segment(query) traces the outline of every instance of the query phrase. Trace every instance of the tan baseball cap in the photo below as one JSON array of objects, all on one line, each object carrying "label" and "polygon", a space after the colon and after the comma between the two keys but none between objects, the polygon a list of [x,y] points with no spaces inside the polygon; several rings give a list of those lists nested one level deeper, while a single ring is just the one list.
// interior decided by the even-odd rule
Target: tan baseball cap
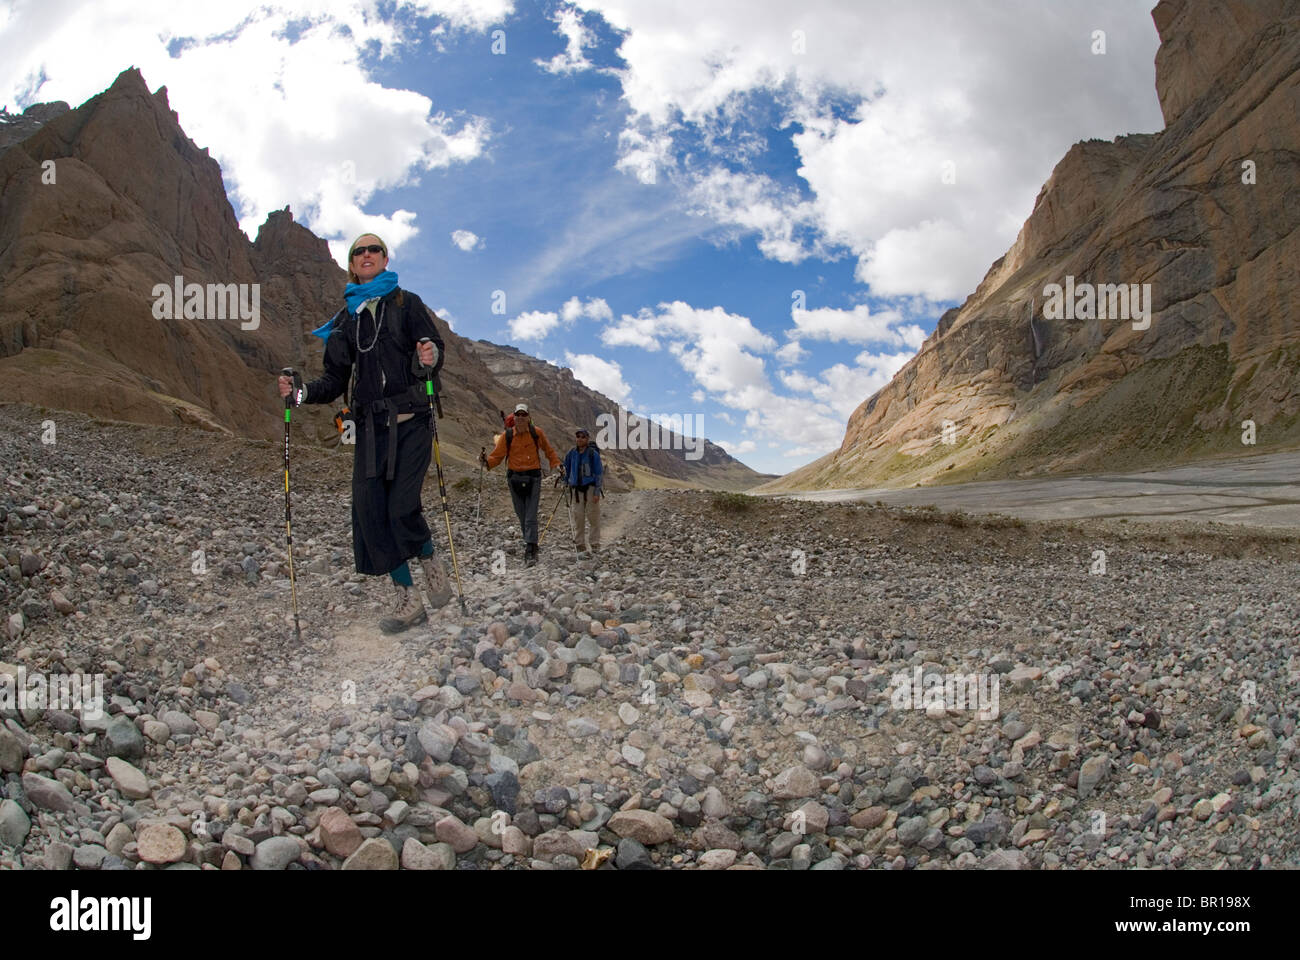
[{"label": "tan baseball cap", "polygon": [[514,410],[515,414],[516,413],[522,412],[527,413],[529,412],[527,404],[521,401],[516,406]]}]

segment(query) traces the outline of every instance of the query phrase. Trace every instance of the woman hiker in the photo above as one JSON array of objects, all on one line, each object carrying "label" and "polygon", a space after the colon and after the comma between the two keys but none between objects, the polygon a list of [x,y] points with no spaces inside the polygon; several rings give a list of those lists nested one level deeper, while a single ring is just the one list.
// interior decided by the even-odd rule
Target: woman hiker
[{"label": "woman hiker", "polygon": [[[451,589],[444,565],[435,555],[430,530],[422,512],[421,489],[431,458],[431,415],[424,380],[438,375],[444,361],[444,345],[429,310],[415,293],[398,288],[398,275],[389,269],[387,244],[374,233],[360,235],[349,248],[348,283],[344,292],[345,307],[314,333],[326,340],[323,376],[303,386],[293,403],[331,404],[347,390],[356,426],[357,445],[352,478],[352,533],[356,571],[367,575],[390,575],[397,593],[393,610],[378,623],[385,633],[399,632],[428,619],[415,584],[407,560],[418,557],[435,610],[450,601]],[[290,377],[278,378],[281,398],[294,392]]]},{"label": "woman hiker", "polygon": [[541,453],[545,452],[551,469],[556,469],[561,463],[542,430],[532,424],[526,403],[520,401],[514,412],[514,425],[510,426],[498,437],[492,453],[480,456],[480,460],[489,470],[508,457],[507,477],[515,512],[520,522],[525,546],[525,566],[535,566],[538,553],[538,508],[542,483]]},{"label": "woman hiker", "polygon": [[573,503],[573,518],[575,526],[575,548],[580,553],[586,551],[584,526],[590,525],[590,549],[593,554],[600,551],[600,503],[603,493],[603,466],[598,448],[590,442],[587,429],[579,428],[575,433],[575,447],[569,451],[564,460],[563,471]]}]

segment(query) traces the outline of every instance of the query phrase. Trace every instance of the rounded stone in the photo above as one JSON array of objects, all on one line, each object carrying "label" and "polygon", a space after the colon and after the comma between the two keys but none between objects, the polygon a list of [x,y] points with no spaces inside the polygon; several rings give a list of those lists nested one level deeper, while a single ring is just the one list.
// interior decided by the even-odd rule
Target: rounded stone
[{"label": "rounded stone", "polygon": [[302,849],[298,840],[293,837],[280,836],[268,838],[257,844],[250,862],[251,868],[255,870],[283,870],[301,857]]},{"label": "rounded stone", "polygon": [[617,812],[611,817],[606,826],[621,838],[631,838],[646,846],[650,846],[666,842],[673,837],[674,830],[673,823],[662,815],[644,810],[629,810]]},{"label": "rounded stone", "polygon": [[177,828],[168,824],[151,824],[138,832],[136,839],[139,859],[154,864],[167,864],[182,861],[187,850],[187,841],[185,835]]},{"label": "rounded stone", "polygon": [[341,869],[346,870],[397,870],[399,865],[397,853],[389,842],[382,838],[372,838],[365,841],[344,863]]}]

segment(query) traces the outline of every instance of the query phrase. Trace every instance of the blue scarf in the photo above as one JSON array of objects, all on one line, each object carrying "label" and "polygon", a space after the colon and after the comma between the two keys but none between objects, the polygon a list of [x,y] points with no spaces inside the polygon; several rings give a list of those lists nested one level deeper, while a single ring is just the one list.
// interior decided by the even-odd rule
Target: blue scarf
[{"label": "blue scarf", "polygon": [[[398,273],[387,269],[365,284],[348,283],[345,288],[345,299],[349,313],[356,314],[366,301],[386,296],[398,287]],[[327,341],[334,324],[334,317],[322,326],[312,331],[313,335]]]},{"label": "blue scarf", "polygon": [[398,274],[390,270],[385,270],[365,284],[348,283],[345,289],[345,298],[350,313],[356,314],[365,302],[371,299],[385,297],[398,287]]}]

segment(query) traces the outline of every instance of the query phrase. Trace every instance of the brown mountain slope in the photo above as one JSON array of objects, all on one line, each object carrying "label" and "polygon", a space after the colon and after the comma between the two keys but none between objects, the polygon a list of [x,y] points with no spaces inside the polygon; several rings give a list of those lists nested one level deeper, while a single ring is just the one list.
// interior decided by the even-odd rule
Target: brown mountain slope
[{"label": "brown mountain slope", "polygon": [[[189,424],[235,435],[273,439],[283,430],[273,375],[290,363],[312,378],[320,373],[324,347],[309,333],[337,310],[346,278],[324,241],[295,221],[287,208],[270,215],[251,244],[241,230],[225,193],[220,166],[185,135],[163,89],[151,94],[138,70],[123,71],[110,88],[72,111],[64,104],[39,104],[18,115],[0,116],[0,370],[5,398],[112,419],[155,424]],[[440,437],[444,459],[471,465],[500,429],[499,409],[508,409],[520,395],[519,383],[504,384],[472,343],[438,323],[447,347]],[[710,444],[702,460],[690,463],[661,454],[611,457],[610,489],[665,482],[738,489],[763,479]],[[244,285],[259,292],[257,322],[229,319],[159,319],[154,288],[179,276],[188,284]],[[563,454],[580,410],[613,410],[613,402],[581,386],[566,371],[537,380],[533,408]],[[305,437],[336,441],[331,408],[307,407],[294,420]],[[517,353],[536,370],[555,368]]]},{"label": "brown mountain slope", "polygon": [[[1057,165],[1013,246],[961,307],[947,312],[914,359],[852,414],[840,449],[768,486],[764,490],[890,485],[1166,465],[1174,461],[1295,446],[1300,440],[1300,313],[1297,309],[1300,207],[1300,6],[1289,0],[1163,0],[1152,12],[1163,43],[1157,56],[1157,87],[1167,126],[1160,133],[1076,144]],[[1129,318],[1049,319],[1044,289],[1069,277],[1082,284],[1150,284],[1150,327],[1138,330]],[[1257,446],[1242,446],[1243,421],[1255,423]]]},{"label": "brown mountain slope", "polygon": [[0,369],[10,398],[121,419],[164,424],[196,419],[215,429],[270,435],[256,427],[273,395],[263,370],[291,352],[289,312],[276,303],[263,303],[258,329],[242,330],[238,321],[159,320],[153,316],[153,286],[183,275],[185,282],[252,284],[260,280],[225,194],[218,164],[184,135],[162,89],[151,95],[137,71],[128,70],[108,90],[77,109],[61,113],[0,155]]}]

